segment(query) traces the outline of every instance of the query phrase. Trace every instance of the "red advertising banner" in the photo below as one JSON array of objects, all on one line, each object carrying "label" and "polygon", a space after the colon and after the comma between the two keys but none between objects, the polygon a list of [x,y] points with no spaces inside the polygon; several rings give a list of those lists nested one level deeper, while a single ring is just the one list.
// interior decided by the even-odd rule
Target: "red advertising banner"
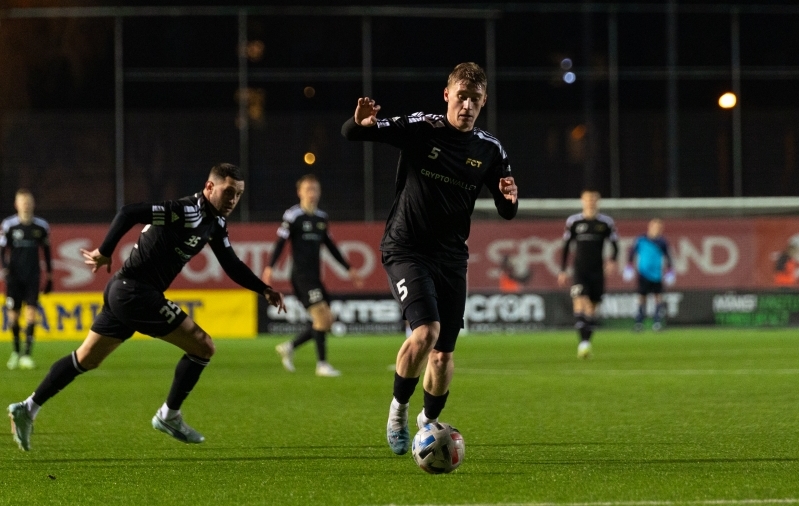
[{"label": "red advertising banner", "polygon": [[[743,289],[797,286],[796,272],[799,267],[799,218],[732,218],[666,220],[665,236],[669,242],[677,276],[676,289]],[[514,220],[508,221],[479,221],[473,223],[470,240],[469,290],[474,291],[498,291],[503,262],[524,281],[523,291],[558,291],[556,279],[561,260],[564,220]],[[384,224],[334,223],[330,229],[342,252],[364,277],[365,285],[357,290],[350,282],[344,269],[323,249],[323,277],[329,291],[339,293],[388,293],[387,281],[381,265],[379,246]],[[104,272],[93,274],[83,262],[79,248],[93,249],[100,244],[107,230],[106,225],[52,225],[52,239],[56,291],[101,291],[110,275]],[[240,258],[259,276],[273,249],[279,223],[230,224],[231,240]],[[209,247],[193,259],[172,285],[172,289],[222,289],[236,286],[224,273]],[[626,220],[617,222],[620,237],[619,274],[623,267],[634,237],[646,231],[646,220]],[[288,280],[291,265],[290,248],[279,261],[273,274],[274,285],[281,290],[290,291]],[[112,272],[119,268],[133,246],[140,228],[127,234],[115,252]],[[608,290],[631,290],[631,284],[623,283],[620,274],[608,279]]]}]

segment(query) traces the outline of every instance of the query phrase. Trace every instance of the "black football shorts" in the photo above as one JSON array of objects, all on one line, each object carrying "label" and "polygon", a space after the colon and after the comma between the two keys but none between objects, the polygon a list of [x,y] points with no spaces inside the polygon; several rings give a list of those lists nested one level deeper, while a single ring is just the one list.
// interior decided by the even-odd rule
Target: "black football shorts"
[{"label": "black football shorts", "polygon": [[435,350],[443,352],[450,352],[454,351],[458,333],[463,326],[467,289],[466,277],[467,267],[466,261],[451,262],[434,259],[428,256],[391,252],[384,252],[382,256],[383,266],[387,273],[392,294],[401,307],[403,316],[413,329],[425,323],[440,322],[441,328]]},{"label": "black football shorts", "polygon": [[292,278],[291,280],[295,296],[298,298],[306,309],[320,302],[325,302],[330,303],[330,297],[319,279],[306,279]]},{"label": "black football shorts", "polygon": [[601,268],[597,271],[585,272],[575,271],[573,279],[574,283],[571,288],[570,293],[572,298],[583,296],[587,296],[591,302],[596,304],[601,302],[605,290],[605,286],[604,274]]},{"label": "black football shorts", "polygon": [[661,294],[663,291],[663,283],[660,281],[652,281],[643,276],[639,274],[638,277],[638,294],[642,295],[653,294]]},{"label": "black football shorts", "polygon": [[104,292],[104,303],[101,311],[96,317],[91,330],[101,335],[125,340],[131,337],[135,331],[154,337],[163,337],[176,330],[188,315],[177,304],[165,298],[163,293],[144,283],[118,276],[114,276],[107,285]]},{"label": "black football shorts", "polygon": [[26,280],[17,279],[9,275],[5,281],[6,287],[6,299],[5,304],[7,308],[19,312],[23,302],[32,307],[38,307],[38,299],[40,288],[40,280],[38,276],[34,278]]}]

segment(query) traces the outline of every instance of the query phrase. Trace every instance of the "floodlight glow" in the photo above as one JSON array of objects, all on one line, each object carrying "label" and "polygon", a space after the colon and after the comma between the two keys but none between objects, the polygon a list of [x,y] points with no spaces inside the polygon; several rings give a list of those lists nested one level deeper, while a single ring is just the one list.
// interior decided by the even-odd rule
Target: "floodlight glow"
[{"label": "floodlight glow", "polygon": [[575,73],[571,72],[567,72],[563,74],[563,81],[567,83],[567,84],[571,84],[575,82],[576,81],[576,77]]},{"label": "floodlight glow", "polygon": [[304,155],[304,161],[307,165],[311,165],[315,163],[316,158],[314,154],[310,152],[309,152]]},{"label": "floodlight glow", "polygon": [[305,87],[303,92],[306,98],[313,98],[315,95],[315,90],[312,86],[309,86]]},{"label": "floodlight glow", "polygon": [[737,103],[737,98],[735,94],[731,92],[727,92],[719,96],[718,103],[721,108],[728,109],[735,107]]},{"label": "floodlight glow", "polygon": [[564,58],[560,63],[561,68],[564,70],[570,70],[572,67],[572,60],[569,58]]}]

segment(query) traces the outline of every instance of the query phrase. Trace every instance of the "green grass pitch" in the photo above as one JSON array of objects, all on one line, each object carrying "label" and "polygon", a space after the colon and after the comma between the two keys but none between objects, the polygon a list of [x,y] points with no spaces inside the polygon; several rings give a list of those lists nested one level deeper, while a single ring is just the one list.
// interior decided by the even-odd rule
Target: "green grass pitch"
[{"label": "green grass pitch", "polygon": [[[180,351],[158,340],[126,342],[101,368],[82,376],[40,411],[29,454],[19,451],[7,428],[0,442],[0,504],[252,504],[307,505],[528,504],[543,503],[603,505],[656,504],[787,504],[799,502],[799,337],[796,330],[704,330],[672,328],[659,334],[602,329],[596,334],[593,360],[576,359],[576,333],[563,331],[518,335],[468,335],[459,340],[450,399],[441,419],[461,429],[466,443],[466,458],[461,468],[451,475],[430,476],[416,468],[410,455],[394,456],[385,443],[385,424],[393,377],[390,367],[403,337],[333,337],[329,343],[330,361],[344,372],[341,378],[315,378],[312,342],[297,352],[295,375],[284,372],[273,349],[279,338],[217,341],[218,352],[183,409],[187,421],[208,438],[202,445],[184,445],[151,428],[150,419],[166,395]],[[4,406],[27,397],[53,361],[76,347],[76,343],[38,343],[34,356],[41,367],[33,371],[0,371],[0,400]],[[420,388],[410,403],[413,418],[422,405]]]}]

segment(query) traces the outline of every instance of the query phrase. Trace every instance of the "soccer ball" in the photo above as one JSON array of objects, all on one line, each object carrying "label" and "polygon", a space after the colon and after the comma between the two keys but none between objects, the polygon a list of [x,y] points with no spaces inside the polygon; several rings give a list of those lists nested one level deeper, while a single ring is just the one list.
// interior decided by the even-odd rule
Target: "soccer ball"
[{"label": "soccer ball", "polygon": [[415,462],[421,469],[431,474],[450,473],[459,467],[465,457],[465,449],[463,437],[457,429],[445,423],[433,422],[426,425],[418,431],[413,440],[412,447],[412,454]]}]

